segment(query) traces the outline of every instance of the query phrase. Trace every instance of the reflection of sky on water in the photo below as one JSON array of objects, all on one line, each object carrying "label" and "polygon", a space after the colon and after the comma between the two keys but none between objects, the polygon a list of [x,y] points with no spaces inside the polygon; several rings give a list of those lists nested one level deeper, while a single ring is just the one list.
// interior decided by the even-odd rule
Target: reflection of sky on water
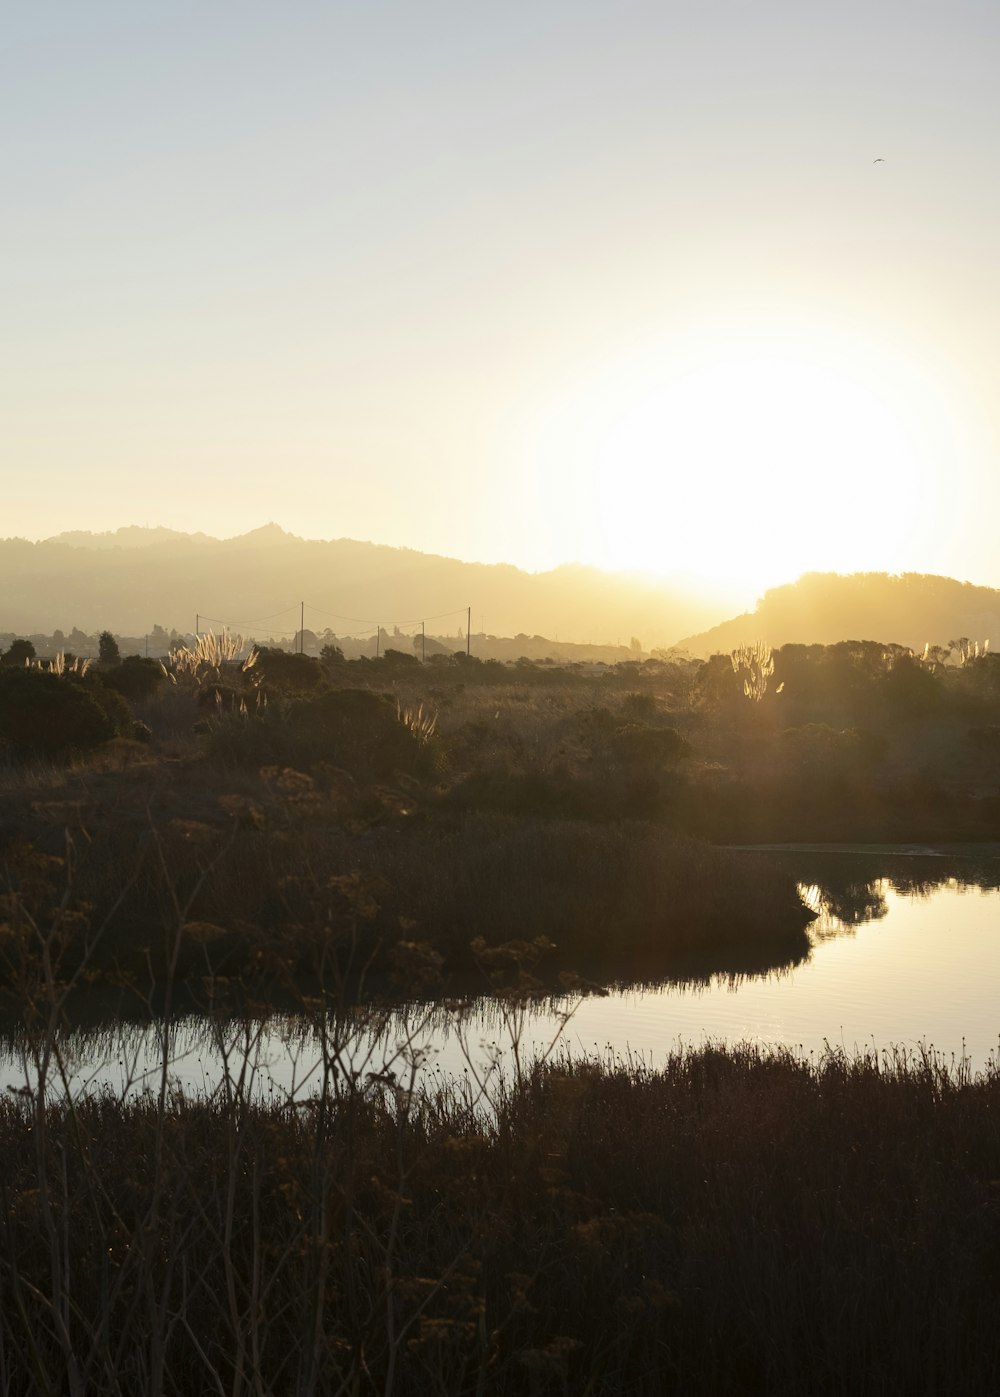
[{"label": "reflection of sky on water", "polygon": [[[492,1071],[513,1071],[517,1062],[554,1050],[602,1056],[632,1054],[653,1065],[680,1046],[720,1040],[785,1044],[805,1054],[821,1054],[827,1044],[848,1050],[932,1047],[947,1058],[966,1055],[978,1070],[995,1054],[1000,1033],[1000,892],[949,884],[902,894],[886,880],[856,885],[854,906],[870,901],[875,918],[859,925],[838,923],[817,887],[805,891],[820,909],[809,960],[781,972],[764,976],[715,976],[702,983],[635,988],[570,1002],[548,1002],[511,1010],[488,1001],[478,1001],[465,1016],[438,1005],[380,1015],[372,1031],[357,1014],[328,1027],[327,1054],[340,1070],[364,1075],[389,1068],[403,1079],[415,1053],[424,1076],[460,1083]],[[221,1022],[191,1016],[173,1024],[167,1045],[170,1081],[189,1093],[216,1090],[225,1059],[232,1077],[248,1073],[248,1084],[265,1096],[304,1095],[316,1088],[322,1054],[315,1025],[292,1015],[273,1015],[267,1021]],[[157,1090],[163,1053],[162,1026],[130,1024],[68,1034],[65,1043],[71,1089]],[[7,1039],[0,1046],[0,1087],[25,1085],[24,1061]],[[563,1028],[560,1015],[573,1010]]]}]

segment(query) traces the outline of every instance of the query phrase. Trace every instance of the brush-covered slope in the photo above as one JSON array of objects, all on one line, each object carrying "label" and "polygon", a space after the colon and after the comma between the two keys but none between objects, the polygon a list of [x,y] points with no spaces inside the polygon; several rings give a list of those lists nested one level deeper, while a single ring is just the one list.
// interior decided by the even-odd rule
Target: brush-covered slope
[{"label": "brush-covered slope", "polygon": [[988,639],[1000,644],[1000,591],[935,575],[868,573],[848,574],[810,573],[795,582],[767,590],[753,612],[738,616],[699,634],[690,635],[679,643],[696,656],[728,652],[738,645],[760,639],[775,647],[791,643],[830,644],[843,640],[875,640],[897,643],[921,650],[926,643],[941,645],[964,636],[981,644]]}]

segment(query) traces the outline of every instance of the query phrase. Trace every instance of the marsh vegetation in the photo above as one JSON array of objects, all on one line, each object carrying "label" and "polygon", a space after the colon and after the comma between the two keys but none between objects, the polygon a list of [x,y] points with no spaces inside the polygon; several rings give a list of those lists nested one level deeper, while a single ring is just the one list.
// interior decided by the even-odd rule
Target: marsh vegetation
[{"label": "marsh vegetation", "polygon": [[0,1374],[5,1392],[569,1393],[814,1394],[932,1391],[961,1397],[994,1391],[1000,1347],[995,1318],[1000,1271],[1000,1212],[996,1196],[1000,1080],[995,1071],[974,1080],[925,1058],[829,1058],[810,1066],[779,1052],[709,1049],[676,1057],[656,1072],[636,1064],[563,1061],[533,1068],[483,1102],[468,1090],[411,1091],[406,1074],[347,1075],[330,1064],[308,1103],[255,1099],[239,1076],[209,1098],[153,1090],[131,1102],[101,1095],[61,1103],[10,1094],[0,1105],[4,1229],[0,1254]]},{"label": "marsh vegetation", "polygon": [[0,738],[4,745],[0,839],[8,882],[35,916],[65,903],[61,954],[94,973],[163,974],[179,907],[204,930],[176,951],[175,973],[272,974],[276,965],[313,969],[346,919],[372,944],[430,939],[451,972],[467,969],[470,941],[545,937],[557,943],[563,967],[606,973],[632,959],[642,972],[692,950],[777,962],[804,953],[807,919],[791,883],[718,846],[776,840],[945,840],[993,838],[1000,809],[1000,659],[961,648],[916,655],[892,645],[789,646],[755,660],[750,650],[708,661],[656,660],[609,667],[482,662],[460,655],[420,663],[402,652],[348,662],[332,647],[321,660],[204,636],[197,650],[177,647],[168,666],[130,656],[88,667],[0,665]]},{"label": "marsh vegetation", "polygon": [[[7,994],[17,1000],[26,1078],[0,1105],[0,1383],[6,1392],[441,1393],[992,1393],[1000,1357],[994,1316],[1000,1275],[1000,1076],[922,1055],[832,1054],[811,1062],[750,1047],[683,1051],[656,1069],[636,1060],[514,1057],[514,1071],[435,1082],[422,1075],[418,1039],[406,1033],[390,1063],[363,1047],[397,1004],[441,1001],[459,1022],[470,982],[489,988],[516,1034],[526,1002],[554,988],[583,993],[604,979],[666,976],[692,961],[714,969],[793,963],[807,952],[809,919],[791,868],[710,842],[819,838],[934,839],[992,833],[1000,770],[991,755],[1000,691],[988,656],[955,663],[864,645],[775,651],[768,673],[753,656],[581,669],[387,656],[375,662],[244,651],[178,654],[165,671],[135,659],[51,672],[17,666],[0,687],[3,876],[0,955]],[[86,985],[123,986],[163,1029],[161,1071],[140,1090],[75,1091],[65,1033],[72,996]],[[229,1004],[241,1029],[217,1085],[186,1091],[171,1077],[171,1035],[182,993]],[[321,1053],[307,1094],[259,1091],[260,1007],[282,994],[315,1026]],[[848,915],[877,894],[875,872],[825,889]]]}]

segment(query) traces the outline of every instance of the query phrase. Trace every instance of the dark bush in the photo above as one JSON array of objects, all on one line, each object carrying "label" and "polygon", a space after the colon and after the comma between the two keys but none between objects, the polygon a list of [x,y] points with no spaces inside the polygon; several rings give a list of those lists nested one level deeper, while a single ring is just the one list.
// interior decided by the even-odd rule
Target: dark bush
[{"label": "dark bush", "polygon": [[135,717],[129,702],[116,690],[107,688],[102,682],[98,672],[92,670],[83,676],[72,672],[64,675],[64,680],[72,686],[76,686],[91,694],[96,704],[105,714],[111,724],[114,736],[130,736],[135,722]]},{"label": "dark bush", "polygon": [[200,720],[195,729],[202,735],[208,757],[217,765],[253,770],[273,764],[283,765],[296,760],[291,731],[276,707],[244,714],[237,711],[231,706],[217,711],[213,704],[212,711],[217,715]]},{"label": "dark bush", "polygon": [[392,648],[387,648],[383,656],[383,666],[391,670],[415,671],[420,662],[415,654],[408,653]]},{"label": "dark bush", "polygon": [[620,726],[610,739],[609,746],[614,753],[629,769],[644,768],[654,769],[675,763],[690,752],[689,744],[671,727],[649,727],[633,723]]},{"label": "dark bush", "polygon": [[824,723],[811,723],[799,727],[786,729],[781,735],[783,757],[790,768],[803,772],[815,772],[854,771],[879,765],[884,761],[888,746],[887,740],[883,735],[856,728],[837,730]]},{"label": "dark bush", "polygon": [[397,714],[396,700],[384,694],[360,689],[324,690],[317,694],[293,696],[282,705],[273,700],[266,709],[238,712],[237,695],[220,687],[218,702],[212,687],[203,691],[207,710],[213,715],[202,720],[198,729],[206,736],[209,755],[225,764],[251,768],[275,763],[287,764],[306,770],[324,761],[362,777],[384,778],[397,771],[414,772],[419,766],[425,748]]},{"label": "dark bush", "polygon": [[241,692],[231,685],[219,682],[205,684],[198,690],[196,702],[199,709],[229,713],[238,710],[240,702],[244,696]]},{"label": "dark bush", "polygon": [[395,700],[387,695],[359,689],[327,690],[292,702],[286,721],[303,760],[328,760],[353,772],[385,776],[397,770],[413,770],[420,751],[420,742],[398,716]]},{"label": "dark bush", "polygon": [[881,695],[889,716],[902,719],[923,717],[934,712],[940,707],[943,691],[940,680],[932,671],[908,654],[894,656],[892,665],[882,680]]},{"label": "dark bush", "polygon": [[324,669],[320,661],[304,654],[289,653],[275,648],[258,647],[254,670],[269,686],[289,692],[307,691],[315,688],[324,680]]},{"label": "dark bush", "polygon": [[[132,722],[132,715],[121,697],[96,685],[85,684],[72,676],[61,676],[37,669],[6,667],[0,670],[0,739],[19,755],[62,755],[96,746],[127,730]],[[115,698],[126,712],[116,709]]]},{"label": "dark bush", "polygon": [[624,695],[622,701],[622,712],[630,722],[649,722],[654,721],[658,718],[660,710],[656,696],[650,693],[630,692]]},{"label": "dark bush", "polygon": [[127,657],[112,669],[101,672],[100,677],[106,687],[114,690],[131,702],[140,702],[149,698],[158,690],[165,678],[162,666],[155,660],[133,655]]},{"label": "dark bush", "polygon": [[4,666],[24,666],[27,661],[35,658],[36,651],[33,643],[29,640],[21,638],[15,638],[5,653],[0,654],[0,663]]}]

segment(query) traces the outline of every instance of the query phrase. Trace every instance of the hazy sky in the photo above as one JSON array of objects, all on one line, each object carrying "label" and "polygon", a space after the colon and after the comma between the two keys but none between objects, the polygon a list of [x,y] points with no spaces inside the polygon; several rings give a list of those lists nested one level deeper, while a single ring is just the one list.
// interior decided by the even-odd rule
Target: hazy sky
[{"label": "hazy sky", "polygon": [[121,0],[0,3],[0,396],[3,536],[149,522],[231,536],[272,519],[307,537],[355,537],[540,569],[568,559],[742,579],[753,588],[814,568],[938,571],[1000,586],[997,514],[1000,497],[1000,5],[796,0],[685,4],[534,0],[498,3]]}]

